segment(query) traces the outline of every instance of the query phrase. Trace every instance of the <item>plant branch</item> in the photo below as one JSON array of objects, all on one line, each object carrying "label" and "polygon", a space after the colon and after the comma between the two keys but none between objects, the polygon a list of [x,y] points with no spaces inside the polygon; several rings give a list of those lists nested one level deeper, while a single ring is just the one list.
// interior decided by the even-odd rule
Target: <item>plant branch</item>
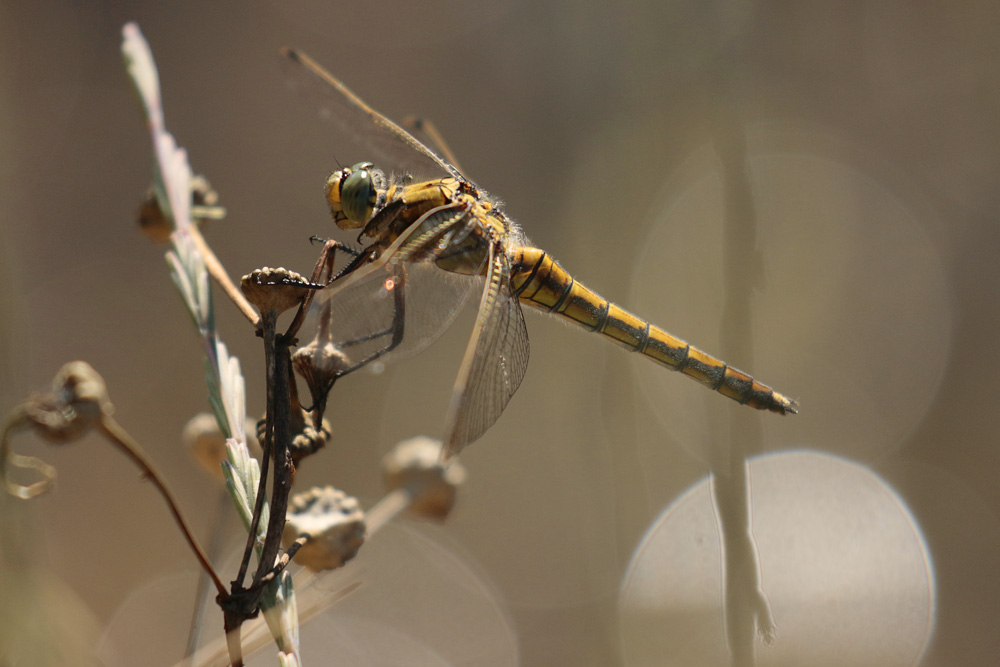
[{"label": "plant branch", "polygon": [[210,275],[254,327],[260,325],[260,317],[257,312],[233,282],[212,250],[205,240],[197,226],[191,225],[186,230],[201,254],[204,264]]},{"label": "plant branch", "polygon": [[284,527],[293,468],[289,447],[290,443],[290,387],[289,376],[291,365],[288,341],[284,336],[275,336],[275,329],[277,314],[265,313],[263,318],[272,322],[265,332],[265,350],[270,352],[270,357],[267,361],[268,387],[267,425],[271,452],[274,465],[269,520],[266,536],[254,582],[260,582],[267,573],[273,569],[281,546],[281,537]]},{"label": "plant branch", "polygon": [[226,588],[220,577],[215,571],[208,558],[181,514],[173,496],[153,466],[150,460],[142,449],[114,419],[109,416],[104,416],[99,423],[99,428],[114,444],[134,461],[142,470],[143,476],[150,480],[164,498],[177,523],[204,570],[208,575],[219,593],[226,593]]}]

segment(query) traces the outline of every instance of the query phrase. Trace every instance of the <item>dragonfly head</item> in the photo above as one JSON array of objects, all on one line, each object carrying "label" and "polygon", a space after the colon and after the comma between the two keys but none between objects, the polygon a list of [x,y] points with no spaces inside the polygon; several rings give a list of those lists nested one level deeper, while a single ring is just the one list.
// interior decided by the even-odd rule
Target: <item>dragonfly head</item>
[{"label": "dragonfly head", "polygon": [[327,199],[335,222],[342,229],[355,229],[363,227],[370,221],[373,215],[385,205],[388,187],[388,180],[382,170],[377,168],[370,162],[360,162],[352,166],[333,173],[327,181],[326,190]]}]

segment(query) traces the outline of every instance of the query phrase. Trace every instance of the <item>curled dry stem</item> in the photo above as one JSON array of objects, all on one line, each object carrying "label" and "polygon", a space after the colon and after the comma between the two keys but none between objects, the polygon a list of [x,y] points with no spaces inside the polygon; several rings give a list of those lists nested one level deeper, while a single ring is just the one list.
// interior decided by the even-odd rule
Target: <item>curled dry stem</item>
[{"label": "curled dry stem", "polygon": [[211,564],[206,553],[197,540],[180,512],[173,496],[143,450],[113,418],[106,416],[101,420],[98,430],[138,465],[142,471],[144,477],[150,480],[164,498],[176,521],[203,569],[207,573],[219,594],[227,592],[225,585]]},{"label": "curled dry stem", "polygon": [[[84,362],[77,361],[65,364],[54,380],[52,393],[30,398],[18,407],[7,420],[0,438],[0,470],[3,474],[6,490],[13,495],[27,500],[51,489],[56,476],[55,468],[39,459],[16,454],[9,447],[9,439],[13,432],[30,428],[42,437],[56,444],[66,444],[79,438],[92,428],[105,436],[139,466],[144,476],[152,482],[166,502],[190,547],[220,594],[227,590],[181,513],[172,494],[148,457],[137,442],[112,418],[113,406],[108,398],[104,381],[94,369]],[[43,476],[42,480],[29,485],[16,484],[9,478],[10,466],[35,470]]]}]

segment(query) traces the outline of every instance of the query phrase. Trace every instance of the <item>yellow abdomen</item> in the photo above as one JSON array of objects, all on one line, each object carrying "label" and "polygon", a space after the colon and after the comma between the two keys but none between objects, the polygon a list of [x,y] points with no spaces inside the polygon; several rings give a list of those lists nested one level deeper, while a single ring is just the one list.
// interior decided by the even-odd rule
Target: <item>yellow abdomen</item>
[{"label": "yellow abdomen", "polygon": [[605,299],[575,280],[541,249],[524,247],[512,253],[512,287],[521,302],[564,317],[606,337],[632,351],[637,352],[673,370],[679,371],[712,389],[742,404],[783,414],[796,412],[796,403],[746,374],[707,354]]}]

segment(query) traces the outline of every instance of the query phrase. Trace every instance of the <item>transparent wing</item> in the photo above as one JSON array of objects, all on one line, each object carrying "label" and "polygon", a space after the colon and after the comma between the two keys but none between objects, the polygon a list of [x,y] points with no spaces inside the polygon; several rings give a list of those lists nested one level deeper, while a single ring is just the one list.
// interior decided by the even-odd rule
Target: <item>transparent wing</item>
[{"label": "transparent wing", "polygon": [[325,342],[331,342],[344,357],[344,365],[353,369],[376,359],[389,362],[414,354],[424,349],[449,327],[468,298],[482,283],[481,266],[488,254],[484,245],[478,248],[468,237],[462,249],[467,265],[475,267],[468,273],[462,274],[441,269],[436,262],[452,259],[457,245],[448,242],[456,233],[466,230],[470,224],[468,207],[453,204],[434,209],[417,220],[376,261],[355,270],[321,290],[314,298],[302,330],[316,333]]},{"label": "transparent wing", "polygon": [[408,116],[402,120],[401,126],[425,146],[429,148],[453,167],[464,175],[466,174],[455,155],[448,146],[443,137],[437,129],[435,124],[430,119],[413,116]]},{"label": "transparent wing", "polygon": [[467,445],[477,439],[497,420],[524,377],[529,357],[529,343],[522,311],[517,298],[512,291],[507,257],[502,248],[494,244],[490,247],[488,271],[476,321],[454,388],[446,424],[443,457],[448,459],[457,454]]},{"label": "transparent wing", "polygon": [[304,53],[285,47],[281,52],[288,64],[287,77],[290,83],[320,105],[321,115],[339,127],[345,135],[352,137],[372,153],[363,157],[374,161],[387,170],[399,170],[418,178],[435,178],[445,174],[464,179],[459,170],[389,119],[370,107],[341,82]]}]

